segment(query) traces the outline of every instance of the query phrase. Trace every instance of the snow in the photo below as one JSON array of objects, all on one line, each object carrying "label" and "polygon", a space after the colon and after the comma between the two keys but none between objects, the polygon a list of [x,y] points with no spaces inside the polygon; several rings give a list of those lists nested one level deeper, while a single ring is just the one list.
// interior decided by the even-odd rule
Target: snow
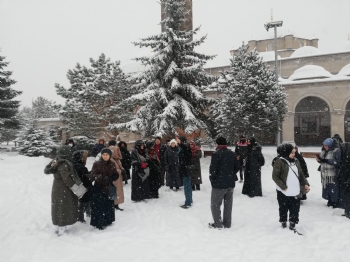
[{"label": "snow", "polygon": [[[275,185],[271,178],[272,168],[271,163],[276,151],[276,147],[262,147],[266,162],[262,169],[263,197],[251,198],[241,194],[242,184],[238,182],[234,191],[232,216],[233,222],[231,229],[217,230],[208,228],[208,223],[212,221],[210,209],[210,199],[211,187],[207,176],[211,157],[201,159],[203,182],[201,190],[193,192],[194,206],[187,210],[179,208],[184,202],[184,191],[174,192],[163,186],[160,190],[160,198],[143,203],[132,203],[130,199],[130,184],[124,186],[125,202],[121,207],[126,210],[116,212],[116,221],[104,231],[99,231],[87,224],[78,223],[72,226],[66,235],[59,237],[54,233],[54,227],[51,222],[51,199],[52,175],[44,175],[43,170],[49,159],[42,157],[28,157],[6,153],[0,153],[1,162],[0,207],[0,261],[52,262],[61,261],[87,262],[94,261],[107,261],[115,259],[119,261],[197,261],[201,262],[230,261],[305,261],[310,262],[335,261],[340,262],[350,260],[350,221],[341,215],[344,211],[326,207],[326,201],[321,198],[321,183],[315,159],[306,159],[310,174],[311,191],[308,195],[308,200],[301,206],[300,221],[296,228],[305,235],[299,236],[286,229],[282,229],[278,220],[278,208]],[[305,148],[299,147],[300,151],[318,151],[320,148]],[[93,158],[88,158],[89,171],[93,162]]]},{"label": "snow", "polygon": [[350,64],[348,64],[345,66],[339,71],[338,76],[350,76]]},{"label": "snow", "polygon": [[287,79],[292,80],[297,80],[313,78],[328,78],[333,76],[330,72],[326,71],[323,67],[314,65],[306,65],[294,71],[294,73]]},{"label": "snow", "polygon": [[42,118],[37,121],[42,122],[50,122],[57,121],[58,122],[62,120],[59,118]]},{"label": "snow", "polygon": [[323,53],[317,48],[312,46],[304,46],[295,50],[293,53],[290,57],[291,58],[302,57],[307,56],[318,55]]},{"label": "snow", "polygon": [[[261,52],[257,55],[260,57],[261,57],[264,62],[269,61],[274,61],[275,59],[275,51],[270,51],[266,52]],[[282,58],[278,55],[277,58],[279,60]]]}]

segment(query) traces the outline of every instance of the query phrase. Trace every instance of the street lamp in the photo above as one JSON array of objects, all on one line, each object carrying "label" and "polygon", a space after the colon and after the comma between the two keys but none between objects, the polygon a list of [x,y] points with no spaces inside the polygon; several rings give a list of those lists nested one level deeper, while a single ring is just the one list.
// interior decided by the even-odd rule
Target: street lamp
[{"label": "street lamp", "polygon": [[[283,21],[274,21],[264,24],[264,26],[265,28],[268,32],[270,28],[274,28],[274,37],[275,55],[275,72],[276,82],[278,85],[278,69],[277,50],[277,27],[282,27]],[[276,142],[278,147],[281,143],[280,138],[281,137],[280,130],[280,121],[278,116],[277,121],[277,137]]]}]

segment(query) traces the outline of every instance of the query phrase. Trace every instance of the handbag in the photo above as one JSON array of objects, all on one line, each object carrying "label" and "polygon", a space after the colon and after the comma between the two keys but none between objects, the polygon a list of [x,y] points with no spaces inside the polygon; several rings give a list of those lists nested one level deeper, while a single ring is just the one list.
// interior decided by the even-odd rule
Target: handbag
[{"label": "handbag", "polygon": [[112,184],[109,185],[109,190],[108,199],[111,200],[115,200],[117,196],[116,191],[116,187]]}]

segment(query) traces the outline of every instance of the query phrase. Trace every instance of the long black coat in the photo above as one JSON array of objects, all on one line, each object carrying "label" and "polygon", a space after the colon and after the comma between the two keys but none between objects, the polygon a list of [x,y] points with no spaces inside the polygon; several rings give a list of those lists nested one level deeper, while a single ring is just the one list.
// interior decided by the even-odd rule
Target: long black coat
[{"label": "long black coat", "polygon": [[196,166],[196,169],[192,176],[192,184],[202,184],[201,167],[200,163],[200,159],[202,156],[202,152],[199,148],[199,150],[197,150],[191,158],[191,164]]},{"label": "long black coat", "polygon": [[124,169],[125,169],[126,173],[126,180],[128,180],[132,177],[130,176],[131,162],[131,158],[129,151],[124,147],[120,147],[120,150],[122,155],[122,159],[120,160]]},{"label": "long black coat", "polygon": [[350,212],[350,144],[348,141],[347,143],[343,143],[340,147],[341,151],[341,164],[339,173],[338,177],[339,181],[340,192],[339,201],[339,207],[344,209],[348,212]]},{"label": "long black coat", "polygon": [[[134,201],[140,201],[151,198],[150,197],[149,178],[148,176],[143,182],[139,174],[139,173],[143,175],[144,173],[143,169],[140,168],[141,163],[140,160],[138,150],[134,148],[132,151],[130,156],[132,165],[132,173],[131,194],[131,200]],[[147,159],[145,154],[142,155]]]},{"label": "long black coat", "polygon": [[180,177],[186,177],[190,176],[186,169],[187,166],[191,165],[192,152],[188,143],[181,143],[179,146],[180,149],[179,154],[179,169]]},{"label": "long black coat", "polygon": [[246,167],[244,177],[244,183],[242,191],[242,194],[248,195],[249,197],[262,196],[261,173],[261,168],[265,163],[264,157],[262,154],[261,150],[263,149],[261,147],[257,142],[256,145],[249,149],[248,150],[246,161]]},{"label": "long black coat", "polygon": [[180,176],[179,154],[179,149],[176,145],[173,149],[172,147],[167,148],[167,149],[164,155],[164,159],[166,174],[166,186],[173,187],[178,187],[183,186],[183,182]]}]

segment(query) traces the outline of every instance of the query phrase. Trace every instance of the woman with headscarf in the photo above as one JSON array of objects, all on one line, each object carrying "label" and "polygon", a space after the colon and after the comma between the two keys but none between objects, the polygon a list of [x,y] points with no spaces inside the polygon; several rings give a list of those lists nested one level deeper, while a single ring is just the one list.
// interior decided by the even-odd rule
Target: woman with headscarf
[{"label": "woman with headscarf", "polygon": [[175,139],[170,140],[170,145],[165,152],[164,156],[164,160],[166,175],[166,186],[170,187],[171,191],[175,186],[175,191],[179,190],[180,186],[183,186],[183,182],[180,176],[179,155],[179,148],[177,147],[177,143]]},{"label": "woman with headscarf", "polygon": [[279,207],[279,221],[282,225],[283,229],[287,227],[288,210],[289,214],[290,229],[295,231],[295,225],[299,223],[300,200],[299,196],[303,193],[307,193],[309,190],[309,184],[304,176],[299,161],[295,157],[295,148],[290,144],[284,144],[278,147],[278,151],[279,157],[276,158],[273,164],[272,178],[276,184],[277,196]]},{"label": "woman with headscarf", "polygon": [[339,183],[337,177],[339,171],[341,158],[340,149],[335,147],[333,139],[327,138],[323,143],[323,145],[321,153],[316,159],[320,164],[321,179],[322,185],[322,199],[328,200],[327,207],[331,206],[336,209],[339,198]]},{"label": "woman with headscarf", "polygon": [[260,144],[256,142],[255,138],[253,137],[247,140],[248,146],[246,161],[246,165],[244,177],[245,177],[242,192],[242,194],[248,195],[249,197],[262,196],[261,172],[261,167],[265,164],[265,160],[263,155],[261,151],[262,149]]},{"label": "woman with headscarf", "polygon": [[150,197],[153,198],[159,198],[159,189],[161,186],[161,163],[155,148],[155,142],[149,140],[146,144],[146,154],[148,155],[149,159],[147,162],[149,166],[150,170],[149,183],[150,193]]},{"label": "woman with headscarf", "polygon": [[341,144],[340,149],[341,147],[341,164],[339,172],[339,186],[340,190],[339,199],[339,208],[343,208],[345,211],[343,215],[344,216],[350,219],[350,143],[346,142]]},{"label": "woman with headscarf", "polygon": [[128,151],[126,142],[122,141],[121,140],[118,144],[118,146],[121,152],[122,156],[121,162],[124,169],[126,173],[126,175],[124,179],[125,183],[125,185],[128,184],[128,180],[131,179],[130,172],[131,165],[130,152]]},{"label": "woman with headscarf", "polygon": [[150,198],[149,179],[150,171],[149,167],[147,163],[148,159],[149,159],[146,153],[144,143],[142,140],[136,140],[134,148],[131,153],[132,174],[131,189],[131,201],[138,202],[143,201]]},{"label": "woman with headscarf", "polygon": [[88,151],[86,150],[78,150],[73,153],[73,164],[76,171],[79,177],[83,183],[84,187],[88,190],[84,195],[79,201],[79,217],[78,221],[85,223],[86,222],[84,218],[84,212],[89,218],[91,215],[91,204],[90,206],[91,194],[92,184],[90,180],[89,179],[89,172],[87,168],[86,167],[86,162],[88,155]]},{"label": "woman with headscarf", "polygon": [[54,178],[52,189],[51,198],[51,212],[53,225],[57,226],[56,227],[56,231],[59,235],[63,235],[65,231],[67,226],[72,225],[78,220],[78,197],[73,193],[71,189],[75,183],[73,181],[71,177],[75,171],[72,162],[71,151],[71,147],[67,145],[62,145],[57,150],[57,158],[49,163],[45,168],[44,173],[47,174],[53,174]]},{"label": "woman with headscarf", "polygon": [[101,230],[105,229],[106,226],[111,225],[115,221],[114,204],[114,200],[110,196],[110,191],[116,190],[113,184],[119,177],[115,163],[112,159],[112,152],[109,148],[105,148],[101,150],[101,159],[94,163],[91,171],[90,180],[94,183],[92,200],[91,205],[91,225]]},{"label": "woman with headscarf", "polygon": [[189,146],[190,144],[191,154],[191,164],[195,166],[196,168],[192,175],[192,190],[200,190],[200,184],[202,184],[201,167],[200,163],[200,159],[202,156],[202,152],[200,147],[198,147],[194,141],[190,141]]}]

